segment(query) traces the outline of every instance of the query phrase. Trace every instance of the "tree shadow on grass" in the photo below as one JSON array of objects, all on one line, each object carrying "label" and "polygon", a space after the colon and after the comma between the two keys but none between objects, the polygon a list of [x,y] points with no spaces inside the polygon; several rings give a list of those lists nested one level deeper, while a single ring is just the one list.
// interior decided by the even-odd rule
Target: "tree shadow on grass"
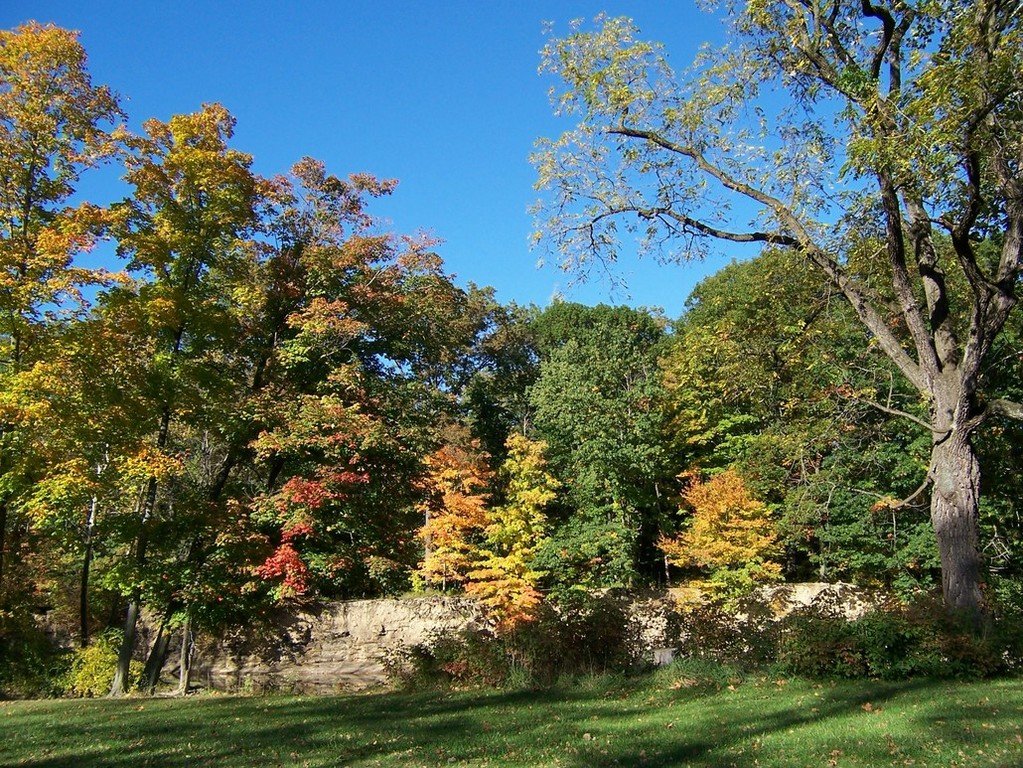
[{"label": "tree shadow on grass", "polygon": [[567,688],[548,691],[428,692],[319,698],[261,697],[42,703],[26,711],[12,710],[2,721],[8,734],[31,735],[31,744],[14,750],[17,765],[51,768],[59,766],[216,766],[283,765],[334,766],[365,765],[548,765],[557,761],[566,766],[707,766],[752,765],[760,749],[764,757],[792,731],[804,751],[798,764],[825,765],[832,749],[854,750],[862,765],[892,761],[892,742],[863,736],[874,717],[902,699],[912,699],[914,708],[902,714],[901,727],[919,741],[937,737],[953,742],[962,734],[963,718],[975,718],[1003,731],[1021,714],[1010,707],[994,708],[975,703],[954,720],[942,709],[952,687],[945,683],[911,681],[903,683],[852,683],[814,688],[804,686],[791,695],[769,685],[743,686],[737,691],[706,689],[671,690],[633,685],[600,689]]}]

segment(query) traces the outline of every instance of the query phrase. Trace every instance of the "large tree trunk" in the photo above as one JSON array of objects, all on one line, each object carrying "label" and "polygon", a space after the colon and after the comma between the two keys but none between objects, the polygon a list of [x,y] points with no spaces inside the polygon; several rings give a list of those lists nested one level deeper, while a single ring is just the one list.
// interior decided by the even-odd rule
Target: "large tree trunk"
[{"label": "large tree trunk", "polygon": [[931,520],[937,539],[942,569],[942,587],[945,606],[968,616],[975,622],[979,622],[984,612],[983,596],[980,587],[981,562],[978,537],[980,486],[980,466],[969,434],[953,432],[946,439],[936,441],[932,451],[932,464],[933,492],[931,502]]}]

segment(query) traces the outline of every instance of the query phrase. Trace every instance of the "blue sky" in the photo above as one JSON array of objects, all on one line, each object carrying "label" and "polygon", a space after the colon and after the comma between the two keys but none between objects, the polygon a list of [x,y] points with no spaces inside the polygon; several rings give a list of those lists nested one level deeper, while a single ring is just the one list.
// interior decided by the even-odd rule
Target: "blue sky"
[{"label": "blue sky", "polygon": [[[267,175],[282,172],[303,155],[320,158],[333,173],[367,172],[401,181],[396,194],[374,209],[401,232],[427,231],[444,241],[438,250],[460,282],[495,286],[499,300],[545,305],[556,292],[582,303],[609,302],[661,307],[675,317],[696,281],[728,262],[725,257],[699,264],[663,266],[651,260],[624,260],[618,269],[630,289],[613,293],[601,281],[572,287],[572,278],[552,266],[536,269],[539,253],[528,250],[534,173],[527,160],[535,139],[567,128],[552,116],[545,82],[537,73],[545,19],[563,32],[571,18],[595,16],[600,11],[633,17],[647,37],[664,41],[676,67],[687,65],[702,42],[720,40],[721,24],[688,2],[575,2],[483,1],[274,2],[38,1],[8,0],[0,6],[0,27],[11,28],[30,18],[80,30],[94,80],[118,91],[134,128],[150,117],[165,119],[213,100],[223,103],[238,119],[235,146],[254,155],[256,171]],[[85,180],[83,192],[98,199],[113,188],[100,177]]]}]

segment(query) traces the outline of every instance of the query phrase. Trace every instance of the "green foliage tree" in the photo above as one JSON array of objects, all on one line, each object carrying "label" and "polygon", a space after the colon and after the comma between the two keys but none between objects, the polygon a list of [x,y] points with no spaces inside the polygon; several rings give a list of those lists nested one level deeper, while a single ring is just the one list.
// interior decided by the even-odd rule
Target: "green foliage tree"
[{"label": "green foliage tree", "polygon": [[919,427],[878,409],[884,405],[915,411],[915,397],[884,359],[868,352],[869,342],[851,311],[803,268],[797,254],[770,249],[752,261],[733,264],[701,283],[691,296],[668,353],[662,358],[670,429],[679,455],[695,465],[715,469],[737,467],[759,497],[780,505],[787,548],[786,568],[789,576],[821,578],[878,581],[913,589],[928,585],[937,554],[927,535],[927,518],[921,503],[891,506],[878,502],[910,496],[926,477],[927,445]]},{"label": "green foliage tree", "polygon": [[[572,268],[595,258],[612,263],[618,252],[617,222],[639,229],[646,244],[680,246],[675,255],[693,256],[713,241],[763,243],[792,249],[817,276],[846,300],[872,341],[918,394],[932,439],[927,475],[932,484],[931,519],[941,559],[946,605],[979,616],[982,610],[978,524],[980,469],[974,444],[977,431],[998,417],[1023,417],[1021,406],[992,391],[985,369],[1014,304],[1023,258],[1023,189],[1018,172],[1023,135],[1019,77],[1023,55],[1018,3],[993,0],[912,4],[834,1],[826,3],[721,3],[717,7],[731,16],[731,46],[703,54],[691,77],[677,77],[658,46],[640,40],[628,19],[601,19],[593,31],[576,30],[546,47],[542,66],[565,84],[554,98],[559,112],[579,116],[578,127],[542,144],[537,156],[540,187],[549,191],[541,230]],[[948,266],[939,259],[936,231],[950,236],[955,257],[952,268],[971,289],[957,302],[950,293]],[[860,249],[884,277],[884,289],[848,269],[851,258]],[[732,202],[746,206],[763,226],[740,231],[725,221]],[[996,245],[991,260],[976,244],[986,237]]]},{"label": "green foliage tree", "polygon": [[542,559],[556,578],[596,586],[625,585],[634,582],[638,560],[650,561],[664,506],[662,499],[670,491],[672,474],[663,442],[660,378],[656,361],[665,338],[665,324],[659,316],[626,307],[592,307],[558,301],[538,316],[534,326],[541,357],[538,379],[529,390],[536,436],[547,443],[551,469],[564,488],[563,511]]}]

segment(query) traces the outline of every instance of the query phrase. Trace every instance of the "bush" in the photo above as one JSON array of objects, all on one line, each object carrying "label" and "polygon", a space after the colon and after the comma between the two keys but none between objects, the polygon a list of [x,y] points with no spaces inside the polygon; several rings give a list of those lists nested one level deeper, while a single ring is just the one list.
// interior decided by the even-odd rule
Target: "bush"
[{"label": "bush", "polygon": [[966,619],[948,613],[938,599],[923,599],[909,605],[890,606],[876,610],[855,621],[807,611],[797,612],[784,621],[781,628],[778,659],[783,669],[789,673],[815,677],[869,677],[885,679],[902,679],[915,676],[935,678],[966,678],[987,677],[1019,667],[1020,651],[1018,623],[996,616],[988,627],[979,633]]},{"label": "bush", "polygon": [[690,650],[690,658],[712,662],[747,671],[761,670],[817,678],[858,678],[904,679],[910,677],[953,678],[987,677],[1023,668],[1023,617],[1015,603],[995,608],[990,621],[980,632],[962,617],[949,614],[938,597],[920,598],[908,605],[894,604],[880,607],[858,619],[848,621],[835,605],[822,605],[796,611],[776,621],[768,608],[751,601],[733,612],[719,605],[694,605],[684,612],[682,644]]},{"label": "bush", "polygon": [[[114,676],[122,633],[116,630],[111,630],[97,636],[89,646],[74,650],[70,667],[64,679],[64,690],[67,695],[90,698],[104,696],[110,692]],[[143,664],[132,660],[130,668],[130,679],[134,681],[141,677]]]},{"label": "bush", "polygon": [[513,631],[501,634],[472,632],[453,637],[437,637],[426,643],[397,651],[387,661],[390,676],[402,686],[418,688],[429,685],[486,686],[549,686],[566,677],[624,672],[637,668],[638,631],[619,600],[609,596],[581,595],[578,599],[556,608],[544,603],[535,621],[519,625]]},{"label": "bush", "polygon": [[694,605],[685,611],[681,629],[685,645],[691,649],[691,657],[711,661],[749,671],[762,668],[773,663],[777,657],[777,637],[779,628],[769,608],[754,601],[749,601],[734,612],[720,603]]},{"label": "bush", "polygon": [[505,684],[509,671],[508,661],[495,636],[470,631],[454,636],[439,636],[417,645],[393,650],[385,659],[385,666],[391,679],[403,688],[412,689],[440,686],[496,687]]}]

